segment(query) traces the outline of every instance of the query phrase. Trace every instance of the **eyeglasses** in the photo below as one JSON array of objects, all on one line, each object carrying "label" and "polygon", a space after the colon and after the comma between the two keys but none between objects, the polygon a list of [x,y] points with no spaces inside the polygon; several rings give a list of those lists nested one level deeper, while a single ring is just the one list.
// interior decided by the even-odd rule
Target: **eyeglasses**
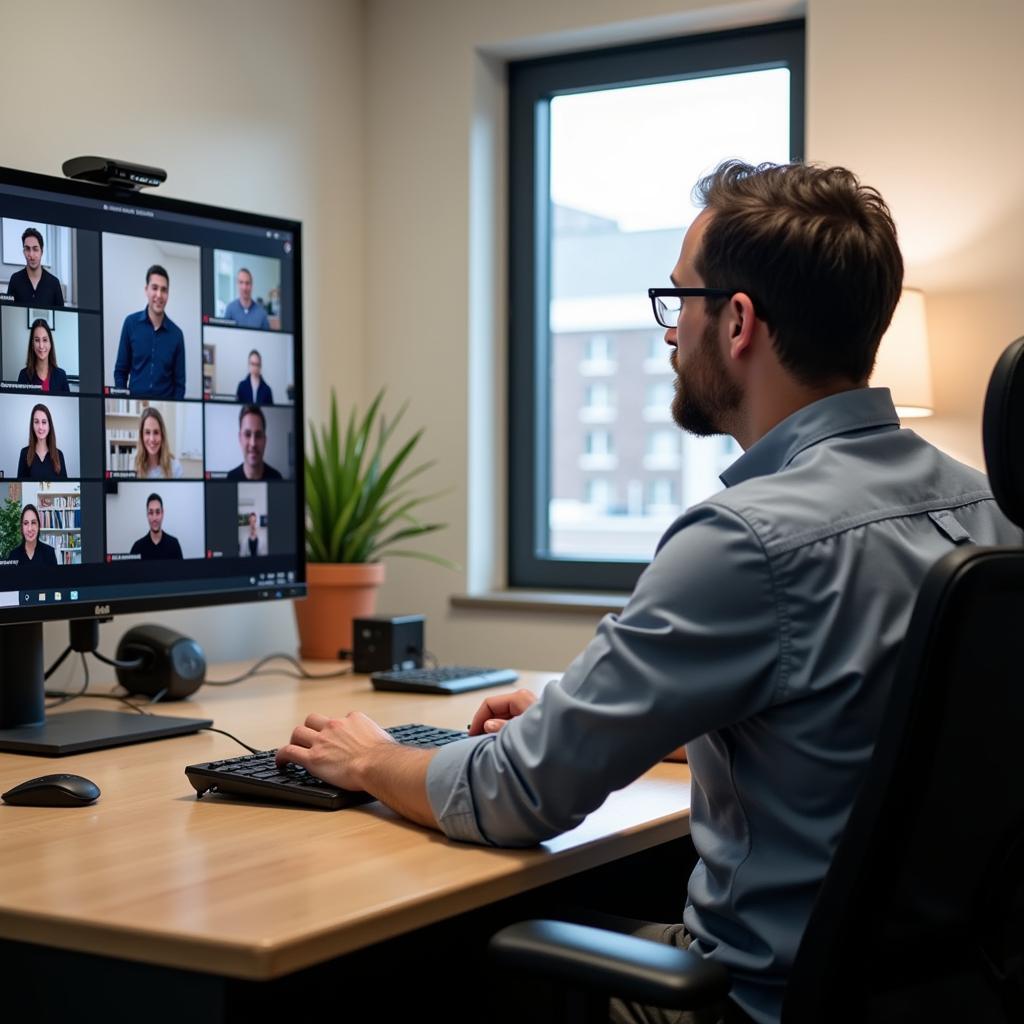
[{"label": "eyeglasses", "polygon": [[668,329],[676,329],[685,297],[714,297],[725,298],[735,294],[736,289],[706,288],[648,288],[648,294],[651,300],[655,318],[659,325]]}]

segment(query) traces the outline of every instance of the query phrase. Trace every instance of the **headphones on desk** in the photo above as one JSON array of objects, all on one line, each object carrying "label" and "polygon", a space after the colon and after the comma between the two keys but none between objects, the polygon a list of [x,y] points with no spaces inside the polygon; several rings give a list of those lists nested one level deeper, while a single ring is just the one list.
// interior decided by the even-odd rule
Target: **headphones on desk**
[{"label": "headphones on desk", "polygon": [[119,683],[132,695],[148,696],[158,701],[173,701],[187,698],[201,686],[205,678],[206,662],[203,650],[194,640],[166,627],[153,624],[132,627],[120,639],[116,655],[117,661],[129,663],[117,667],[116,672]]}]

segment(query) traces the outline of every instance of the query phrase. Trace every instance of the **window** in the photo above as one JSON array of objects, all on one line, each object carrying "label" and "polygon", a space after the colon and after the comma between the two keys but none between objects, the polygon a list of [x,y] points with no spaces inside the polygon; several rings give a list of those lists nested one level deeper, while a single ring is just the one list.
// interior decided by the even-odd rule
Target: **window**
[{"label": "window", "polygon": [[725,158],[781,162],[799,157],[803,147],[803,23],[789,22],[756,29],[710,34],[648,45],[513,63],[510,67],[510,316],[509,490],[510,500],[509,579],[510,585],[612,590],[630,590],[675,514],[721,488],[717,476],[736,448],[721,438],[686,438],[671,421],[674,378],[663,333],[653,321],[645,289],[667,281],[686,229],[696,214],[688,189]]},{"label": "window", "polygon": [[617,365],[614,358],[614,346],[608,335],[598,334],[587,337],[584,347],[584,358],[579,367],[580,373],[585,376],[608,376],[616,373]]}]

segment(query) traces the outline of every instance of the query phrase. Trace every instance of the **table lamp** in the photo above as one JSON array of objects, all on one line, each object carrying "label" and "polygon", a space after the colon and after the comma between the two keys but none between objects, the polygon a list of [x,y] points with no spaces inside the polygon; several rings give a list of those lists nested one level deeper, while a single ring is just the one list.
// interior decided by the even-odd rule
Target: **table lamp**
[{"label": "table lamp", "polygon": [[934,406],[928,344],[924,295],[919,289],[904,288],[889,327],[881,342],[870,384],[890,388],[897,413],[902,418],[931,416]]}]

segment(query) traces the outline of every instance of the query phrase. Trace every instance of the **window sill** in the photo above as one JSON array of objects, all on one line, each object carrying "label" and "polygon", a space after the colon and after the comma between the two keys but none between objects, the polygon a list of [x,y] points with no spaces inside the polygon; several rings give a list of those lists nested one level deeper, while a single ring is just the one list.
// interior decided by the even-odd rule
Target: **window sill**
[{"label": "window sill", "polygon": [[577,614],[602,614],[620,612],[628,600],[628,594],[606,593],[581,593],[562,591],[512,589],[474,594],[457,594],[450,597],[450,606],[456,608],[506,612],[513,611]]}]

